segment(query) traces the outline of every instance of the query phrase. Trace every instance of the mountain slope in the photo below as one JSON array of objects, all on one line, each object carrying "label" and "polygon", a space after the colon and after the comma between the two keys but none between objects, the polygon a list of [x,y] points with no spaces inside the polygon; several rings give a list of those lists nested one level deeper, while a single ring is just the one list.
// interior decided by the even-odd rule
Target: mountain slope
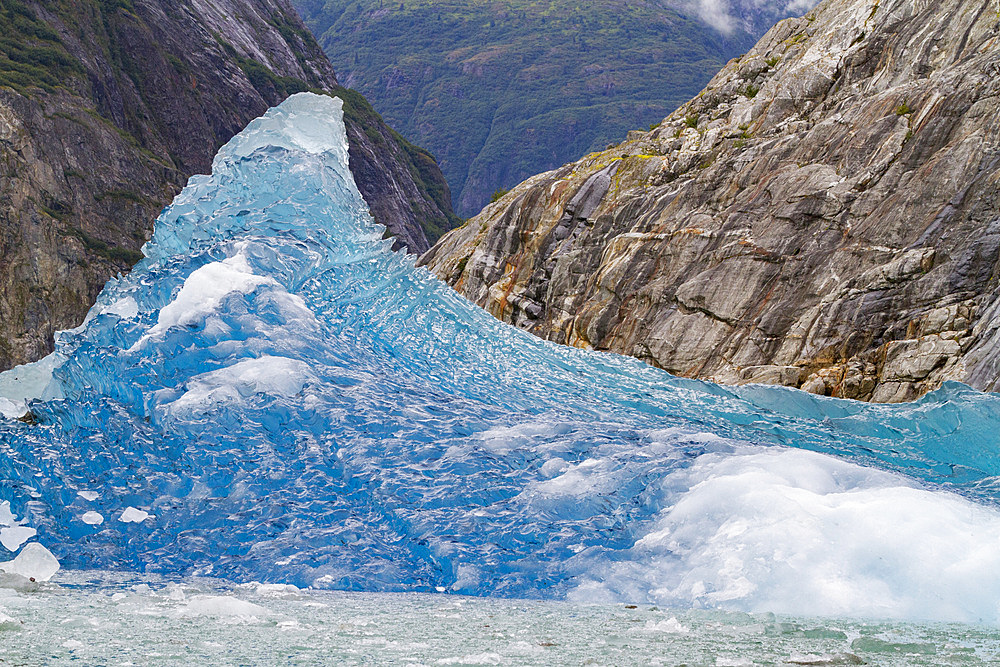
[{"label": "mountain slope", "polygon": [[650,132],[633,132],[625,143],[530,179],[445,238],[422,259],[437,274],[498,317],[555,341],[633,355],[678,374],[732,382],[780,383],[837,396],[889,402],[911,399],[952,378],[986,390],[998,388],[1000,220],[996,214],[1000,193],[1000,10],[995,0],[947,0],[934,4],[897,0],[826,1],[805,18],[783,21],[743,58],[731,61],[704,91]]},{"label": "mountain slope", "polygon": [[429,154],[408,144],[386,126],[359,94],[339,88],[330,63],[285,0],[185,0],[178,2],[163,0],[0,0],[0,369],[35,359],[51,350],[53,331],[77,325],[107,279],[135,263],[156,215],[192,174],[208,172],[214,152],[246,123],[293,92],[314,88],[346,96],[351,138],[351,168],[376,217],[415,252],[429,246],[421,224],[432,230],[448,229],[453,219],[446,184]]},{"label": "mountain slope", "polygon": [[[344,82],[365,94],[393,126],[437,156],[454,193],[456,211],[465,216],[478,212],[497,188],[510,187],[526,177],[622,139],[628,130],[655,122],[697,93],[731,56],[745,52],[764,31],[748,34],[740,22],[725,34],[656,0],[599,0],[582,4],[567,0],[293,0],[337,68]],[[694,14],[698,9],[678,2],[678,9]]]}]

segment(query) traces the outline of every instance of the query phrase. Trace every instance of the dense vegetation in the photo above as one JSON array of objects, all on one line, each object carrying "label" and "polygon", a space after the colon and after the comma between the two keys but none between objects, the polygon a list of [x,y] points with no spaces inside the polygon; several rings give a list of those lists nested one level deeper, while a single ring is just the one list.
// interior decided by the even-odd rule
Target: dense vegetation
[{"label": "dense vegetation", "polygon": [[0,85],[20,90],[36,87],[51,91],[60,86],[73,77],[84,72],[79,62],[68,53],[58,36],[47,24],[37,18],[29,8],[17,0],[0,0]]},{"label": "dense vegetation", "polygon": [[333,61],[341,82],[363,92],[390,123],[414,142],[433,151],[450,183],[458,212],[466,216],[478,211],[495,191],[624,138],[628,130],[649,127],[699,91],[724,62],[746,50],[754,39],[742,33],[727,39],[697,20],[687,18],[651,0],[295,0],[301,14]]}]

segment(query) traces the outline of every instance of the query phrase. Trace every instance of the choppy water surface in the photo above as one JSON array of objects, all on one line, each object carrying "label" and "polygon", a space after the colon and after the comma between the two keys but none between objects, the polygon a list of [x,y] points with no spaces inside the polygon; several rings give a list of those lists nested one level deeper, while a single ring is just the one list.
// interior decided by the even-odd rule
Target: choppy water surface
[{"label": "choppy water surface", "polygon": [[[437,598],[330,597],[388,616],[393,603],[426,618],[423,625],[384,618],[400,637],[455,636],[455,647],[432,652],[436,659],[514,649],[475,628],[494,608],[515,637],[519,619],[539,635],[525,639],[525,651],[625,651],[632,641],[645,652],[728,642],[782,661],[794,650],[820,655],[871,650],[880,643],[966,655],[962,637],[987,637],[971,626],[956,630],[951,649],[942,629],[878,630],[869,641],[858,624],[817,646],[758,617],[711,615],[720,611],[1000,624],[999,399],[953,383],[912,405],[880,406],[825,399],[782,388],[729,388],[677,378],[635,360],[556,346],[499,323],[388,247],[353,183],[338,100],[303,93],[253,123],[218,154],[211,176],[197,176],[158,220],[144,259],[129,276],[109,282],[82,327],[60,334],[51,360],[0,376],[0,411],[16,417],[28,398],[33,423],[0,418],[0,570],[50,573],[39,544],[51,550],[66,569],[117,571],[370,592],[432,592],[569,601],[577,606],[464,600],[477,623],[444,624]],[[305,602],[276,597],[264,607],[301,622],[286,627],[271,619],[253,627],[187,619],[182,602],[146,593],[107,602],[109,590],[84,588],[3,602],[27,624],[11,641],[27,638],[62,601],[126,632],[163,625],[149,640],[165,647],[204,626],[226,634],[219,651],[299,645],[295,634],[322,622],[345,623],[336,603],[311,615]],[[393,640],[380,626],[358,629],[360,641]],[[691,632],[649,631],[672,625],[671,618]],[[630,602],[639,609],[578,606]],[[649,606],[703,611],[650,613]]]},{"label": "choppy water surface", "polygon": [[83,572],[60,575],[58,584],[29,594],[0,590],[0,659],[6,664],[185,664],[566,665],[902,665],[990,665],[1000,660],[1000,632],[995,628],[954,625],[805,619],[765,614],[661,609],[650,605],[596,605],[425,594],[357,593],[299,590],[287,586],[252,584],[239,586],[211,580],[165,581],[161,579]]}]

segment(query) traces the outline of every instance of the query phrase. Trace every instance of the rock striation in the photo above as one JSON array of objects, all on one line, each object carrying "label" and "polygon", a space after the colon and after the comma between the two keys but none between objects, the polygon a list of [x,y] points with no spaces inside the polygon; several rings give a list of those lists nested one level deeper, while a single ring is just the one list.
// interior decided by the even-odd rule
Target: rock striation
[{"label": "rock striation", "polygon": [[780,22],[744,57],[731,61],[699,95],[650,132],[633,132],[623,144],[529,179],[442,239],[420,262],[497,317],[557,342],[632,355],[677,374],[729,383],[784,384],[827,395],[882,402],[911,400],[953,378],[984,390],[997,389],[1000,372],[1000,114],[1000,5],[994,0],[828,0],[804,17]]},{"label": "rock striation", "polygon": [[430,154],[409,144],[387,126],[361,96],[338,86],[332,66],[286,0],[82,0],[0,0],[0,369],[39,358],[51,350],[53,331],[78,325],[108,278],[131,269],[152,229],[153,219],[194,173],[208,173],[214,152],[250,121],[292,93],[310,88],[343,95],[351,143],[351,167],[375,217],[413,253],[429,248],[422,226],[450,228],[455,219],[444,179]]}]

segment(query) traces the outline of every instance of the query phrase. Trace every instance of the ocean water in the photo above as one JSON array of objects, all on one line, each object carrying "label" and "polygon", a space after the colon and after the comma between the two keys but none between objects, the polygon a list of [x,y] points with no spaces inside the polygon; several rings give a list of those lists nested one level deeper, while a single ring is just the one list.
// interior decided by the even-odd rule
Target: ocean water
[{"label": "ocean water", "polygon": [[[17,588],[0,605],[18,620],[17,637],[35,637],[64,613],[125,629],[124,617],[151,608],[164,633],[149,640],[158,647],[193,623],[160,597],[156,582],[215,582],[206,593],[247,582],[295,586],[299,608],[277,601],[262,626],[240,626],[232,637],[287,637],[276,618],[309,619],[308,601],[332,600],[377,616],[398,603],[418,615],[459,602],[479,620],[496,608],[512,629],[521,608],[530,610],[532,632],[561,635],[563,626],[656,628],[703,643],[719,631],[762,660],[864,652],[870,626],[874,643],[925,645],[979,659],[994,647],[993,627],[1000,622],[1000,510],[998,503],[1000,400],[953,383],[911,405],[862,405],[775,387],[725,387],[671,376],[632,359],[557,346],[504,326],[389,248],[351,178],[339,100],[303,93],[265,114],[219,152],[210,176],[196,176],[158,220],[143,261],[128,275],[109,282],[82,326],[59,334],[55,354],[0,379],[0,562],[0,582]],[[773,643],[782,622],[806,632],[812,617],[905,621],[902,625],[820,624],[831,642]],[[475,639],[471,627],[457,629],[455,645],[497,652],[491,641]],[[133,577],[125,602],[102,606],[115,589],[114,576]],[[37,593],[19,575],[49,579],[52,553],[63,569]],[[954,631],[924,623],[961,623],[968,642],[946,640]],[[590,654],[582,635],[566,660]],[[451,648],[420,660],[464,657]],[[595,659],[621,665],[611,652]],[[325,623],[346,623],[333,610]]]},{"label": "ocean water", "polygon": [[5,664],[32,665],[96,664],[127,665],[419,665],[559,665],[745,667],[752,665],[878,665],[884,667],[995,665],[1000,658],[1000,631],[994,626],[824,618],[816,619],[710,610],[670,610],[650,605],[597,604],[414,593],[379,593],[301,590],[285,585],[251,583],[238,585],[218,580],[180,579],[75,571],[59,573],[59,584],[27,594],[0,590],[0,660]]}]

